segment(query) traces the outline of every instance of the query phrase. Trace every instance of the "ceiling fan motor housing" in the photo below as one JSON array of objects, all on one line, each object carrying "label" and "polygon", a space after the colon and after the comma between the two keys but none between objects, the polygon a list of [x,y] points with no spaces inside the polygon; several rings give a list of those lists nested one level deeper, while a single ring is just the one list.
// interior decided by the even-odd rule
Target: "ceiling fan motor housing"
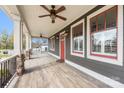
[{"label": "ceiling fan motor housing", "polygon": [[49,10],[46,6],[42,5],[40,6],[42,7],[47,11],[51,14],[48,14],[39,16],[40,18],[43,17],[50,16],[51,20],[52,18],[52,23],[56,23],[55,22],[56,17],[61,19],[65,21],[66,21],[66,18],[62,16],[58,15],[57,14],[65,10],[65,7],[63,6],[62,5],[59,9],[55,10],[55,5],[51,5],[51,8],[53,8]]}]

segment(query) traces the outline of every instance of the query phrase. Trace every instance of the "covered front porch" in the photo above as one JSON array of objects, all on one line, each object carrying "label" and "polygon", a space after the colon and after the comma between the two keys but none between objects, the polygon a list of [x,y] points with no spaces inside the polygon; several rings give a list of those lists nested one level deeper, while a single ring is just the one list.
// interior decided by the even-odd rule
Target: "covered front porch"
[{"label": "covered front porch", "polygon": [[[81,5],[77,6],[69,5],[62,6],[56,5],[55,9],[61,10],[62,12],[60,15],[63,15],[65,17],[59,17],[60,19],[55,18],[59,15],[53,14],[55,15],[50,17],[51,19],[48,18],[40,19],[41,15],[51,11],[47,10],[53,7],[49,5],[46,5],[47,9],[43,6],[37,5],[25,6],[27,5],[17,6],[19,5],[8,6],[0,6],[0,10],[1,9],[7,13],[9,17],[13,20],[14,26],[13,30],[14,36],[14,55],[6,59],[0,61],[0,69],[2,69],[0,73],[0,87],[5,87],[26,88],[24,87],[49,88],[54,87],[61,88],[65,88],[70,87],[68,88],[98,87],[102,88],[115,87],[124,87],[124,67],[123,63],[124,61],[123,56],[124,58],[123,52],[124,54],[123,47],[124,44],[123,39],[123,12],[124,6],[120,5],[119,6],[109,5],[103,6],[105,5],[86,5],[88,6]],[[48,52],[44,52],[34,51],[32,45],[32,38],[48,38],[48,48],[49,46]],[[23,48],[23,44],[24,35],[25,35],[25,41],[26,45],[24,50]],[[52,23],[50,22],[52,18]]]},{"label": "covered front porch", "polygon": [[26,71],[24,75],[20,77],[19,78],[14,87],[17,88],[92,88],[100,88],[107,87],[105,88],[111,87],[94,78],[86,74],[81,72],[65,63],[59,63],[55,61],[58,59],[48,54],[50,53],[44,52],[46,53],[36,55],[32,55],[31,59],[26,61],[25,62],[25,69]]}]

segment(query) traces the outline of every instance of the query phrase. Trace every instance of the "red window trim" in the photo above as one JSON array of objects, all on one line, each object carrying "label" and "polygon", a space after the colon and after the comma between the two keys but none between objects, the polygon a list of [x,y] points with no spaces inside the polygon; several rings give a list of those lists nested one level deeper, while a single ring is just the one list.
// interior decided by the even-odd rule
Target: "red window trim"
[{"label": "red window trim", "polygon": [[112,56],[101,54],[95,54],[91,53],[91,55],[96,56],[108,58],[115,59],[117,59],[117,56]]},{"label": "red window trim", "polygon": [[[93,54],[92,51],[92,47],[91,43],[92,43],[91,39],[91,35],[94,33],[98,32],[98,23],[97,21],[99,20],[97,20],[99,15],[104,14],[104,23],[105,21],[104,26],[104,31],[106,31],[106,18],[105,20],[106,16],[106,12],[110,11],[114,8],[116,8],[116,27],[117,35],[116,33],[117,37],[117,40],[118,38],[118,6],[116,6],[118,5],[114,6],[109,9],[104,11],[99,14],[95,15],[94,17],[90,18],[90,23],[92,19],[96,17],[96,27],[97,25],[96,30],[97,31],[91,32],[91,22],[90,25],[90,55],[101,57],[113,59],[117,59],[118,57],[118,52],[117,50],[117,55],[115,56],[110,56],[102,54]],[[117,46],[118,44],[118,40],[117,41]],[[100,33],[102,30],[99,31]],[[117,48],[118,50],[118,45]]]}]

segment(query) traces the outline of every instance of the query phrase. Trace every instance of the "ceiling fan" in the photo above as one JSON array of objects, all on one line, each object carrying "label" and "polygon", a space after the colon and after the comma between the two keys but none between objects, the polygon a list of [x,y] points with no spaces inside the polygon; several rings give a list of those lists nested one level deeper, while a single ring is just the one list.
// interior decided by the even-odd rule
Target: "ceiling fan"
[{"label": "ceiling fan", "polygon": [[49,14],[39,16],[39,18],[45,17],[49,16],[52,20],[52,23],[56,23],[55,22],[56,17],[61,19],[65,21],[68,20],[66,18],[58,15],[57,14],[65,10],[65,8],[66,7],[62,6],[56,10],[55,9],[55,5],[51,5],[51,9],[49,9],[44,5],[40,5],[41,7],[45,9],[45,10],[49,12]]},{"label": "ceiling fan", "polygon": [[49,38],[47,37],[42,35],[42,33],[40,33],[40,38]]},{"label": "ceiling fan", "polygon": [[34,36],[31,37],[35,38],[49,38],[46,36],[44,36],[41,32],[39,36],[38,35]]}]

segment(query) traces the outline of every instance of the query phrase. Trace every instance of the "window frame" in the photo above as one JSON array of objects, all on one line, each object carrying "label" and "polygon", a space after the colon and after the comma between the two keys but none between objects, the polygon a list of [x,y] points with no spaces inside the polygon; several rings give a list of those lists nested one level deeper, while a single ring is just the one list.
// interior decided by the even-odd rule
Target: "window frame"
[{"label": "window frame", "polygon": [[[85,32],[84,34],[85,26],[84,19],[81,20],[76,23],[72,25],[71,24],[71,28],[70,35],[71,35],[70,40],[71,38],[70,43],[70,48],[71,46],[70,51],[71,53],[70,54],[74,56],[83,57],[84,57],[84,46],[85,48],[84,44],[85,40],[84,42],[85,38],[84,40],[85,36]],[[74,38],[81,38],[82,37],[83,39],[83,46],[82,44],[83,50],[81,51],[77,50],[73,50],[73,44],[74,46],[73,41],[73,35],[72,31],[74,31],[72,29],[78,25],[81,24],[81,22],[83,26],[81,27],[83,27],[83,31],[82,32],[83,36],[76,37]],[[80,45],[79,47],[80,43],[78,46],[79,49]],[[79,43],[79,40],[78,41]]]},{"label": "window frame", "polygon": [[[55,37],[56,36],[50,38],[50,49],[51,51],[55,51]],[[54,46],[54,47],[53,48],[53,46]]]},{"label": "window frame", "polygon": [[123,57],[124,55],[123,50],[124,52],[123,43],[124,45],[123,39],[124,35],[123,37],[124,30],[123,32],[123,23],[124,25],[123,20],[124,19],[123,16],[124,10],[123,12],[124,8],[123,10],[123,5],[118,5],[118,7],[117,12],[118,10],[117,17],[118,15],[117,22],[118,22],[117,25],[118,29],[117,34],[118,32],[117,37],[117,42],[118,40],[117,45],[117,59],[110,58],[106,57],[98,56],[91,55],[90,51],[91,47],[90,42],[90,18],[94,17],[94,16],[99,14],[115,6],[116,5],[107,5],[95,11],[89,15],[87,17],[87,53],[86,51],[87,55],[87,58],[93,60],[95,60],[91,62],[98,61],[96,62],[108,63],[114,65],[123,66],[124,62],[123,64]]},{"label": "window frame", "polygon": [[[92,51],[92,40],[91,39],[92,34],[97,33],[97,32],[104,32],[104,31],[107,31],[107,28],[106,28],[106,13],[112,10],[113,8],[116,8],[116,27],[115,28],[111,28],[109,29],[110,30],[110,29],[116,29],[116,32],[117,32],[116,34],[116,41],[117,41],[117,44],[118,44],[118,41],[117,40],[118,38],[117,36],[118,36],[118,24],[117,24],[118,23],[118,20],[117,19],[118,19],[118,6],[114,6],[94,16],[95,16],[90,18],[90,22],[91,22],[91,20],[95,17],[96,18],[96,25],[97,27],[96,27],[96,31],[93,32],[91,32],[91,27],[90,27],[90,54],[94,56],[105,57],[105,58],[117,59],[117,55],[118,55],[118,50],[117,50],[117,53],[114,55],[114,54],[108,54],[108,53],[105,53],[105,50],[104,53],[101,52],[102,53],[94,52]],[[99,15],[104,15],[104,30],[98,30],[98,17]],[[103,46],[100,46],[103,47]],[[105,47],[105,45],[104,46]],[[117,46],[118,47],[118,45]],[[91,24],[90,25],[91,25]],[[117,48],[118,49],[118,48]],[[102,50],[102,49],[101,50]]]}]

